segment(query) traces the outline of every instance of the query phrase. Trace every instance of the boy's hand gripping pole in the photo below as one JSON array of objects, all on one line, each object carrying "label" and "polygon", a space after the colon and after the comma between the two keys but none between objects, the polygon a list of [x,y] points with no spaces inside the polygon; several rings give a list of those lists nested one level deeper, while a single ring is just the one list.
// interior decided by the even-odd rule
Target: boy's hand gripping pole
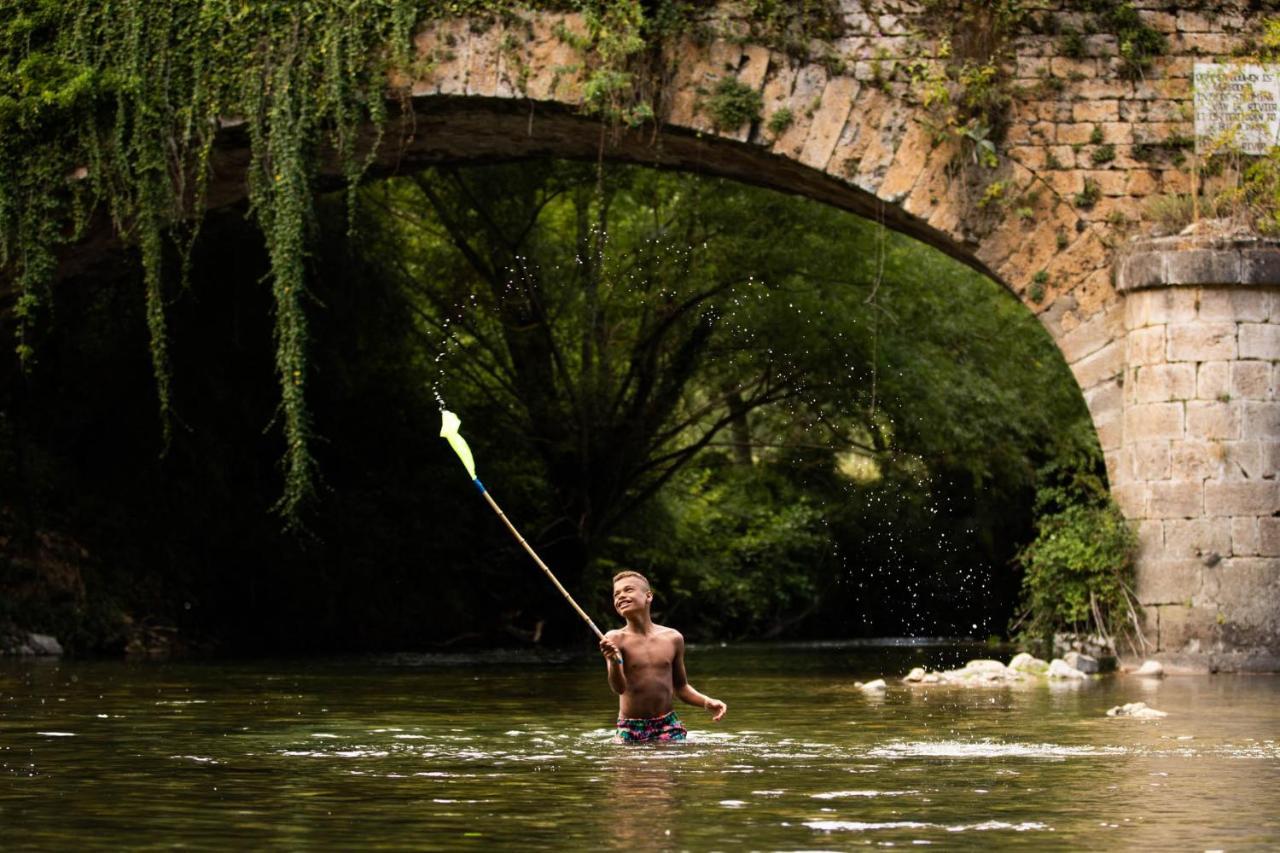
[{"label": "boy's hand gripping pole", "polygon": [[[442,425],[440,435],[447,440],[462,462],[477,489],[519,543],[598,638],[603,641],[604,635],[587,614],[560,583],[549,568],[519,532],[489,493],[476,475],[473,456],[466,442],[459,433],[460,419],[450,411],[442,410]],[[615,662],[621,666],[623,661],[620,653]]]}]

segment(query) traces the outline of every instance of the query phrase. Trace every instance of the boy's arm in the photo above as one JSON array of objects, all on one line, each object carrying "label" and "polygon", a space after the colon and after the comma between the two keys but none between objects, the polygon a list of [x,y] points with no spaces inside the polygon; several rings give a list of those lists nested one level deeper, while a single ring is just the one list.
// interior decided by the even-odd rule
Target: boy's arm
[{"label": "boy's arm", "polygon": [[620,696],[625,693],[627,685],[624,668],[616,662],[621,656],[617,645],[614,640],[615,632],[610,630],[601,640],[599,646],[606,660],[608,680],[611,690]]},{"label": "boy's arm", "polygon": [[675,695],[687,704],[700,707],[711,712],[713,721],[719,721],[727,711],[727,705],[720,700],[704,695],[695,689],[689,684],[685,670],[684,659],[685,642],[682,635],[676,632],[675,643],[675,651],[672,664],[672,676]]}]

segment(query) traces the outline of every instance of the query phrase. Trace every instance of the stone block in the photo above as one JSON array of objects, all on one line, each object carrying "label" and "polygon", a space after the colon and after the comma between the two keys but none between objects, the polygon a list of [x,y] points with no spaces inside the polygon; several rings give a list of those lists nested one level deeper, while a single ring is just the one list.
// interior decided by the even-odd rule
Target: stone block
[{"label": "stone block", "polygon": [[1097,126],[1091,122],[1060,124],[1056,126],[1055,140],[1058,144],[1067,145],[1082,145],[1089,144]]},{"label": "stone block", "polygon": [[1240,254],[1236,251],[1220,251],[1205,249],[1193,249],[1167,253],[1167,280],[1168,284],[1191,285],[1221,285],[1234,284],[1239,280],[1241,260]]},{"label": "stone block", "polygon": [[1247,400],[1239,404],[1243,408],[1244,420],[1241,436],[1247,439],[1275,440],[1280,439],[1280,402],[1263,402]]},{"label": "stone block", "polygon": [[1262,453],[1262,460],[1263,472],[1261,476],[1265,478],[1275,478],[1280,471],[1280,441],[1261,441],[1260,445]]},{"label": "stone block", "polygon": [[1280,284],[1280,251],[1273,249],[1259,249],[1242,251],[1241,284],[1252,285],[1273,285]]},{"label": "stone block", "polygon": [[1259,543],[1259,554],[1266,556],[1280,556],[1280,518],[1274,517],[1264,517],[1258,519]]},{"label": "stone block", "polygon": [[1266,322],[1270,313],[1270,303],[1269,294],[1262,290],[1255,289],[1206,287],[1202,289],[1199,300],[1199,319],[1207,321],[1234,321]]},{"label": "stone block", "polygon": [[1124,343],[1117,340],[1106,345],[1100,350],[1073,362],[1070,366],[1078,384],[1083,389],[1091,389],[1100,383],[1112,380],[1121,375],[1124,365]]},{"label": "stone block", "polygon": [[1133,196],[1145,196],[1157,193],[1159,189],[1158,173],[1144,169],[1136,169],[1128,172],[1128,193]]},{"label": "stone block", "polygon": [[1079,81],[1072,87],[1072,94],[1077,98],[1082,100],[1115,99],[1123,100],[1133,97],[1134,89],[1133,83],[1116,78],[1100,79],[1087,79]]},{"label": "stone block", "polygon": [[1239,354],[1241,359],[1258,359],[1270,361],[1280,359],[1280,323],[1241,323],[1239,327]]},{"label": "stone block", "polygon": [[1171,464],[1171,480],[1193,480],[1197,481],[1220,476],[1225,461],[1225,452],[1221,444],[1216,442],[1190,441],[1175,441],[1170,446]]},{"label": "stone block", "polygon": [[1230,362],[1220,361],[1203,362],[1197,366],[1197,389],[1196,396],[1203,400],[1219,400],[1229,393]]},{"label": "stone block", "polygon": [[1259,519],[1252,517],[1235,517],[1230,520],[1231,530],[1231,553],[1236,556],[1247,556],[1260,554],[1260,540]]},{"label": "stone block", "polygon": [[1147,517],[1164,519],[1175,518],[1192,518],[1200,516],[1203,510],[1203,494],[1202,483],[1195,481],[1170,481],[1154,481],[1148,485]]},{"label": "stone block", "polygon": [[1195,322],[1197,323],[1173,324],[1168,326],[1168,335],[1167,358],[1171,361],[1193,361],[1198,362],[1236,358],[1236,323],[1213,323]]},{"label": "stone block", "polygon": [[1126,451],[1130,476],[1136,481],[1150,481],[1167,480],[1170,476],[1170,451],[1168,442],[1138,442],[1127,446]]},{"label": "stone block", "polygon": [[1134,370],[1132,385],[1132,400],[1139,403],[1162,402],[1173,400],[1185,400],[1196,396],[1196,366],[1189,363],[1166,364],[1140,366]]},{"label": "stone block", "polygon": [[1151,561],[1138,568],[1136,582],[1136,592],[1139,602],[1144,605],[1183,604],[1193,600],[1199,593],[1202,585],[1204,566],[1200,560],[1165,560]]},{"label": "stone block", "polygon": [[1113,484],[1111,490],[1112,496],[1124,517],[1131,520],[1147,518],[1148,484],[1129,482],[1131,483]]},{"label": "stone block", "polygon": [[1201,559],[1213,554],[1224,556],[1231,553],[1231,535],[1230,520],[1223,518],[1197,518],[1193,519],[1171,519],[1163,521],[1164,553],[1165,559]]},{"label": "stone block", "polygon": [[1204,512],[1206,516],[1269,516],[1280,508],[1280,484],[1275,481],[1211,481],[1204,483]]},{"label": "stone block", "polygon": [[1266,400],[1272,397],[1273,389],[1271,384],[1273,369],[1271,365],[1261,361],[1237,361],[1230,364],[1230,393],[1233,399],[1256,400]]},{"label": "stone block", "polygon": [[1136,531],[1138,542],[1138,561],[1144,561],[1161,559],[1164,551],[1163,532],[1163,521],[1157,520],[1145,520],[1137,524]]},{"label": "stone block", "polygon": [[1099,313],[1059,337],[1057,341],[1064,358],[1070,365],[1087,356],[1100,350],[1123,335],[1123,318],[1120,311],[1112,311]]},{"label": "stone block", "polygon": [[1280,632],[1280,560],[1273,557],[1243,557],[1226,560],[1215,573],[1214,597],[1225,622],[1234,623],[1237,628],[1252,629],[1273,637]]},{"label": "stone block", "polygon": [[1126,442],[1169,440],[1182,439],[1184,434],[1183,413],[1183,403],[1168,403],[1136,404],[1127,408],[1124,414],[1124,433]]},{"label": "stone block", "polygon": [[1111,99],[1104,100],[1078,101],[1072,105],[1072,118],[1076,123],[1091,122],[1113,122],[1120,119],[1118,101]]},{"label": "stone block", "polygon": [[1126,338],[1126,362],[1131,366],[1150,365],[1164,363],[1166,359],[1166,328],[1163,324],[1146,327],[1129,332]]},{"label": "stone block", "polygon": [[1134,143],[1133,126],[1130,122],[1117,121],[1104,121],[1098,125],[1101,129],[1104,143],[1120,145],[1128,145]]},{"label": "stone block", "polygon": [[1175,653],[1192,650],[1199,651],[1201,642],[1206,643],[1217,634],[1217,608],[1201,606],[1189,606],[1185,599],[1182,603],[1160,607],[1158,613],[1158,626],[1156,635],[1157,651],[1168,653]]},{"label": "stone block", "polygon": [[1185,436],[1189,440],[1224,440],[1241,438],[1241,411],[1238,405],[1224,402],[1201,400],[1193,400],[1186,404]]},{"label": "stone block", "polygon": [[1222,442],[1225,453],[1225,464],[1222,478],[1228,480],[1251,480],[1262,479],[1267,475],[1263,442],[1256,440]]}]

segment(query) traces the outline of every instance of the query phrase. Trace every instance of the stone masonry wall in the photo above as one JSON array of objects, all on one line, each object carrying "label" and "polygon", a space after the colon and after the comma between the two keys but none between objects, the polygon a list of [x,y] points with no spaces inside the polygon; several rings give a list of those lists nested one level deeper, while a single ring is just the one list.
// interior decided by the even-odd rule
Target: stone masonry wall
[{"label": "stone masonry wall", "polygon": [[1120,264],[1118,284],[1124,296],[1126,362],[1121,453],[1112,475],[1113,494],[1127,516],[1136,521],[1141,544],[1137,596],[1146,609],[1148,639],[1169,661],[1226,669],[1280,669],[1280,362],[1280,252],[1271,241],[1169,238],[1141,243]]},{"label": "stone masonry wall", "polygon": [[[1074,0],[1028,2],[1032,18],[1015,40],[1009,125],[995,170],[977,166],[957,136],[940,137],[919,81],[939,68],[939,15],[916,0],[840,0],[847,30],[832,43],[814,42],[804,58],[753,41],[740,3],[699,4],[705,18],[696,29],[664,46],[654,86],[660,111],[657,125],[608,133],[606,157],[721,175],[807,196],[882,221],[970,263],[1000,281],[1040,318],[1069,363],[1092,415],[1119,503],[1142,532],[1139,584],[1159,647],[1218,667],[1280,665],[1276,556],[1276,360],[1280,360],[1274,280],[1243,287],[1236,271],[1190,282],[1178,273],[1181,261],[1162,262],[1158,278],[1117,287],[1114,264],[1135,238],[1149,237],[1148,202],[1154,196],[1191,188],[1191,74],[1195,61],[1226,61],[1245,52],[1274,4],[1268,0],[1132,0],[1143,21],[1166,36],[1169,48],[1136,81],[1122,78],[1118,41]],[[449,161],[508,159],[525,156],[596,157],[603,138],[599,121],[583,115],[584,61],[563,34],[586,32],[580,15],[528,12],[498,20],[437,22],[417,36],[422,69],[392,82],[409,90],[414,109],[389,130],[374,175]],[[761,118],[733,129],[714,126],[708,99],[726,76],[757,90],[764,101]],[[246,142],[232,135],[218,153],[209,199],[223,205],[242,197]],[[1084,33],[1082,56],[1063,55],[1066,28]],[[770,120],[786,109],[793,119],[784,129],[770,131]]]}]

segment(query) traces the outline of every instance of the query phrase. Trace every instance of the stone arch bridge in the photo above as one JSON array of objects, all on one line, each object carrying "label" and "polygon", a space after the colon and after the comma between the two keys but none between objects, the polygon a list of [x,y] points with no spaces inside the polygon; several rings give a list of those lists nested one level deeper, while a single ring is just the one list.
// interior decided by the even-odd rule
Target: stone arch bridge
[{"label": "stone arch bridge", "polygon": [[[1246,48],[1264,16],[1257,2],[1200,2],[1193,11],[1166,0],[1134,0],[1143,26],[1162,35],[1166,49],[1135,74],[1125,72],[1118,39],[1069,0],[1044,0],[1011,39],[1005,69],[1012,98],[994,167],[972,163],[977,140],[937,134],[938,114],[921,90],[948,60],[923,4],[909,0],[842,0],[843,34],[809,46],[807,59],[751,41],[733,3],[706,4],[698,33],[664,43],[652,78],[656,120],[637,130],[609,131],[583,110],[585,70],[573,34],[584,34],[585,22],[575,14],[521,13],[494,21],[445,20],[419,33],[416,43],[425,70],[394,82],[410,91],[413,109],[396,120],[375,170],[383,173],[437,162],[553,156],[609,158],[720,175],[804,195],[884,222],[971,264],[1002,283],[1042,320],[1075,375],[1096,425],[1115,498],[1141,535],[1137,595],[1146,608],[1146,636],[1168,661],[1220,669],[1280,669],[1280,289],[1280,245],[1248,236],[1133,241],[1148,231],[1146,200],[1191,189],[1188,159],[1193,62],[1225,59]],[[211,204],[224,204],[242,196],[247,145],[230,130],[220,150]],[[728,128],[713,102],[716,91],[758,92],[760,109]]]}]

